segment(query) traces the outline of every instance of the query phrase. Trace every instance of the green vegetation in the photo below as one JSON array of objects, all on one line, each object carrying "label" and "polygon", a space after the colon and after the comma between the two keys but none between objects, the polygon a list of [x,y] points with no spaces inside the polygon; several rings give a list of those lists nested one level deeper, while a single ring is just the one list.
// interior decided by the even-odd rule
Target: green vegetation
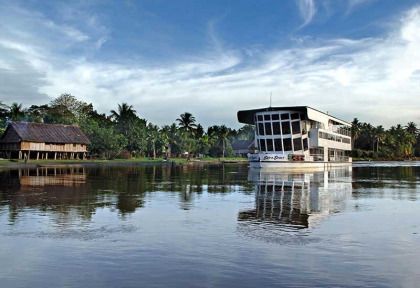
[{"label": "green vegetation", "polygon": [[185,159],[179,161],[186,161],[192,158],[197,159],[204,157],[222,158],[235,156],[230,144],[237,140],[254,139],[254,126],[246,125],[237,130],[222,126],[214,125],[205,130],[191,113],[185,112],[176,119],[176,123],[159,127],[138,116],[132,105],[125,103],[118,104],[117,110],[111,110],[109,115],[101,114],[94,110],[93,105],[78,100],[71,94],[62,94],[48,104],[39,106],[33,105],[27,108],[22,107],[22,104],[14,103],[8,106],[0,102],[0,132],[4,131],[7,121],[21,121],[57,124],[78,125],[90,140],[92,144],[88,147],[90,156],[96,159],[134,159],[141,161],[150,161],[147,159],[155,159],[161,161],[168,158]]},{"label": "green vegetation", "polygon": [[[4,131],[7,121],[22,121],[58,124],[78,125],[93,143],[88,147],[90,156],[96,159],[128,159],[132,161],[159,161],[170,158],[179,161],[186,161],[192,158],[210,162],[217,161],[221,158],[225,161],[235,161],[234,155],[231,145],[235,140],[254,139],[254,126],[246,125],[237,130],[229,128],[224,125],[212,125],[205,131],[192,114],[188,112],[183,113],[172,124],[159,127],[138,116],[132,105],[125,103],[118,104],[117,110],[111,110],[109,115],[101,114],[94,110],[93,105],[78,100],[70,94],[62,94],[48,104],[39,106],[33,105],[27,108],[17,103],[13,103],[9,106],[0,101],[0,132]],[[395,160],[412,159],[419,156],[420,140],[419,130],[414,122],[409,122],[405,127],[399,124],[386,130],[381,126],[375,127],[368,123],[361,123],[356,117],[352,123],[353,150],[351,155],[356,159],[374,159]]]},{"label": "green vegetation", "polygon": [[401,160],[412,159],[416,156],[419,157],[420,139],[419,130],[414,122],[410,122],[404,127],[399,124],[386,130],[381,126],[375,127],[368,123],[361,123],[356,117],[352,123],[352,129],[353,147],[352,156],[356,159],[368,159]]}]

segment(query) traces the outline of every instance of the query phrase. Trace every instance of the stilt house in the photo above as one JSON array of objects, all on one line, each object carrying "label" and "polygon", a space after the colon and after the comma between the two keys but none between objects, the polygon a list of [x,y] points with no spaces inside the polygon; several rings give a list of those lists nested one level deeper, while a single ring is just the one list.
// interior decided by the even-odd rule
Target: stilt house
[{"label": "stilt house", "polygon": [[23,122],[8,122],[8,126],[0,139],[0,155],[7,158],[48,159],[81,159],[86,157],[87,147],[90,143],[89,139],[83,134],[77,126],[66,125]]}]

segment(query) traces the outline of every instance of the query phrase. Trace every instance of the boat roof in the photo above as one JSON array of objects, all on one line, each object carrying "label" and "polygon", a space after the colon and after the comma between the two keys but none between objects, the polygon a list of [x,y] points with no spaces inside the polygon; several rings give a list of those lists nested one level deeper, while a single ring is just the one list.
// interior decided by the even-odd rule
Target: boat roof
[{"label": "boat roof", "polygon": [[323,114],[329,118],[331,120],[335,122],[335,124],[342,125],[346,125],[351,126],[351,123],[345,121],[335,117],[313,108],[308,106],[289,106],[285,107],[270,107],[248,110],[244,110],[238,111],[237,115],[239,123],[251,124],[255,124],[255,116],[254,118],[255,113],[273,111],[296,111],[305,113],[306,116],[308,116],[308,110],[310,109]]}]

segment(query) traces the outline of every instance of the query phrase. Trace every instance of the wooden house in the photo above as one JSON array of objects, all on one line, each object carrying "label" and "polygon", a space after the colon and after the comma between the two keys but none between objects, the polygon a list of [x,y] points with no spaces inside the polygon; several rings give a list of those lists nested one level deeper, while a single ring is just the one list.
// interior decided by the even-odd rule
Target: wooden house
[{"label": "wooden house", "polygon": [[87,147],[90,143],[89,139],[83,134],[77,126],[66,125],[23,122],[8,122],[8,126],[0,139],[0,156],[8,158],[31,159],[81,159],[86,157]]},{"label": "wooden house", "polygon": [[255,143],[254,140],[236,140],[232,145],[233,152],[238,156],[241,157],[247,157],[248,152],[249,153],[253,153],[255,152],[254,143]]}]

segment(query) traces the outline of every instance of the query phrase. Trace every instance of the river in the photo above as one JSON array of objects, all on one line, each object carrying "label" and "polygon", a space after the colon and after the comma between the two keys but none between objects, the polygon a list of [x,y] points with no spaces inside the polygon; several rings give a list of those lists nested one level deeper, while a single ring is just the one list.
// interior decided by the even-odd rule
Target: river
[{"label": "river", "polygon": [[55,167],[31,169],[0,169],[0,287],[305,287],[420,287],[420,162],[370,162],[366,163],[354,163],[352,167],[323,171],[283,172],[272,173],[249,169],[246,164],[153,166]]}]

